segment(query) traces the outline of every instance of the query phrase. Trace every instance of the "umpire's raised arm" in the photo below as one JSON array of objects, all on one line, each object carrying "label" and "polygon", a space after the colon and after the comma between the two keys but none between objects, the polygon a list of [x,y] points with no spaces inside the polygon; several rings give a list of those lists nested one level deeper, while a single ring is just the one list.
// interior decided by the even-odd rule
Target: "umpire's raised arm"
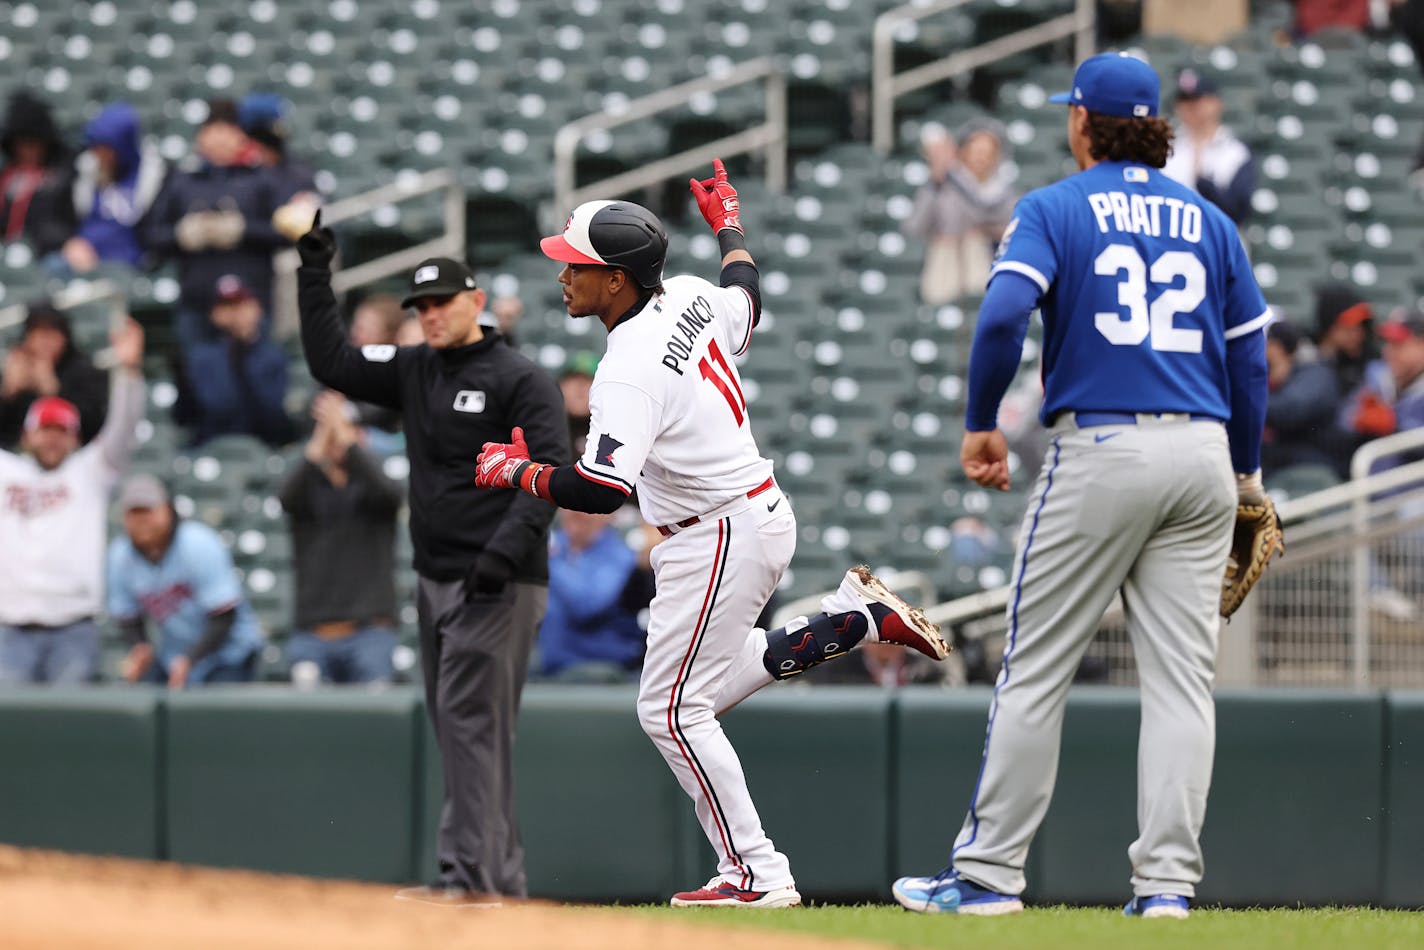
[{"label": "umpire's raised arm", "polygon": [[330,228],[322,227],[318,210],[311,230],[297,242],[301,263],[298,273],[300,326],[304,353],[313,377],[322,384],[357,399],[396,409],[401,408],[400,353],[396,346],[353,347],[348,341],[331,284],[331,263],[336,251],[335,235]]}]

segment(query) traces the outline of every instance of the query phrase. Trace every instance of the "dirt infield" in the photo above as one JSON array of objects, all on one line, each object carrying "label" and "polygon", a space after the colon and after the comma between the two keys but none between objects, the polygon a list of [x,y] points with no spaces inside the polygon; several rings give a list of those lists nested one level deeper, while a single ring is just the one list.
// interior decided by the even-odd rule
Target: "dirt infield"
[{"label": "dirt infield", "polygon": [[[8,950],[329,950],[453,950],[460,948],[658,950],[722,950],[758,947],[792,950],[828,945],[825,940],[648,918],[611,909],[559,906],[531,902],[497,908],[449,909],[394,901],[391,887],[32,851],[0,846],[0,946]],[[868,944],[835,941],[834,947],[865,950]]]}]

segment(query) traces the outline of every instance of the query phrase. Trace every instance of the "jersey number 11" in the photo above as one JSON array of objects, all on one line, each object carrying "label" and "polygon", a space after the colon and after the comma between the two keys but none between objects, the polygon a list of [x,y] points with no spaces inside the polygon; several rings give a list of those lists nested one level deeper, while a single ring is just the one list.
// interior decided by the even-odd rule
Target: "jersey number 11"
[{"label": "jersey number 11", "polygon": [[721,369],[721,374],[703,357],[699,362],[699,369],[702,377],[710,382],[723,394],[739,427],[745,420],[746,401],[735,375],[722,353],[715,339],[709,343],[709,353]]}]

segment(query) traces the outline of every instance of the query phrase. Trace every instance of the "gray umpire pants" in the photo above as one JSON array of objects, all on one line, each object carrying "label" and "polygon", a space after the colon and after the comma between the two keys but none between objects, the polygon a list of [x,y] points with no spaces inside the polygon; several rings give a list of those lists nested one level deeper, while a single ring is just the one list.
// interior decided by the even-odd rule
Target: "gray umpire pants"
[{"label": "gray umpire pants", "polygon": [[1139,836],[1128,850],[1136,895],[1172,894],[1191,897],[1204,869],[1199,841],[1212,772],[1215,732],[1213,689],[1219,624],[1217,610],[1234,517],[1236,489],[1223,425],[1179,419],[1077,429],[1070,416],[1055,428],[1020,531],[1008,609],[1008,641],[990,712],[982,765],[968,814],[953,850],[952,865],[966,878],[1002,893],[1021,894],[1029,845],[1048,808],[1057,772],[1063,715],[1069,685],[1113,595],[1121,588],[1141,689],[1137,812]]},{"label": "gray umpire pants", "polygon": [[444,791],[437,846],[441,882],[482,893],[527,897],[524,856],[517,825],[512,760],[518,709],[532,645],[547,605],[548,587],[512,581],[500,595],[466,599],[462,582],[442,582],[419,577],[417,603],[426,706],[441,755]]}]

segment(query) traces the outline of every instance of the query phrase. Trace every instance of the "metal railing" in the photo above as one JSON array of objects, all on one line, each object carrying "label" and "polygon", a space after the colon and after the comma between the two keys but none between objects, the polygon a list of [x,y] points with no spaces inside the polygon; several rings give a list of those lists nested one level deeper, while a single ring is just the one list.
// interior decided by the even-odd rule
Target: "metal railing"
[{"label": "metal railing", "polygon": [[[692,80],[567,123],[557,132],[553,143],[555,190],[549,226],[557,226],[572,209],[583,202],[603,196],[621,194],[706,167],[713,157],[728,157],[756,151],[764,152],[767,189],[777,193],[785,189],[787,172],[787,137],[786,86],[779,62],[771,57],[762,57],[739,64],[720,76],[709,76]],[[594,131],[606,131],[666,111],[686,106],[691,97],[754,82],[765,83],[765,120],[736,133],[663,158],[627,172],[579,186],[575,179],[576,152],[583,139]]]},{"label": "metal railing", "polygon": [[965,5],[972,0],[940,0],[930,3],[909,3],[883,13],[875,21],[872,40],[871,106],[872,110],[872,144],[879,153],[888,154],[894,147],[894,104],[900,96],[938,82],[959,76],[1013,55],[1071,36],[1075,37],[1075,56],[1080,61],[1093,54],[1095,43],[1096,10],[1094,0],[1077,0],[1074,11],[970,49],[958,51],[944,58],[898,73],[894,72],[894,50],[897,31],[906,25]]},{"label": "metal railing", "polygon": [[[332,276],[332,290],[340,294],[411,269],[423,259],[434,256],[462,257],[465,245],[466,208],[464,190],[453,170],[443,168],[399,177],[390,184],[323,205],[321,211],[323,225],[332,225],[364,215],[382,207],[416,199],[437,191],[442,192],[443,232],[434,238],[353,266],[340,268]],[[294,248],[280,250],[274,257],[274,281],[273,320],[277,334],[284,337],[296,331],[297,321],[296,271],[301,262]]]},{"label": "metal railing", "polygon": [[[94,304],[109,302],[112,316],[122,315],[125,308],[126,299],[124,289],[112,280],[104,278],[95,280],[78,279],[70,282],[50,296],[50,302],[57,308],[62,310]],[[0,330],[18,325],[24,321],[29,308],[28,304],[13,304],[0,309]]]}]

